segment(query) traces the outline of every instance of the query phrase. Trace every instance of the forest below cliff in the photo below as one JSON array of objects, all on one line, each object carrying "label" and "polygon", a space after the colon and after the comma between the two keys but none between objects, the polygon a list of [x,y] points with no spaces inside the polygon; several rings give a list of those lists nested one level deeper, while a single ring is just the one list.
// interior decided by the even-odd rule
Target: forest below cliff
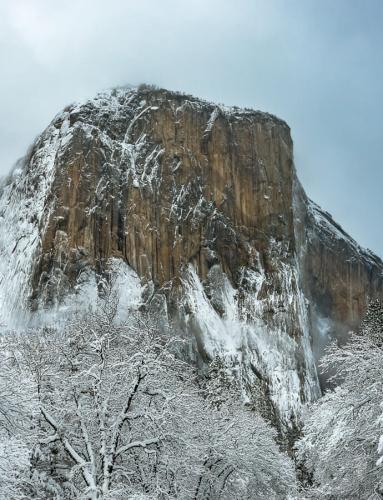
[{"label": "forest below cliff", "polygon": [[319,365],[328,375],[328,387],[322,398],[304,408],[299,431],[293,442],[271,417],[273,411],[262,396],[246,402],[240,379],[223,358],[211,359],[203,373],[187,361],[190,341],[144,312],[132,311],[127,321],[118,321],[116,317],[118,298],[112,289],[107,289],[92,311],[75,315],[58,328],[39,328],[17,333],[4,330],[1,335],[0,393],[0,495],[3,500],[50,499],[213,499],[370,499],[383,497],[382,473],[383,451],[382,423],[383,355],[383,308],[378,300],[371,303],[359,332],[353,333],[348,343],[341,346],[331,343]]}]

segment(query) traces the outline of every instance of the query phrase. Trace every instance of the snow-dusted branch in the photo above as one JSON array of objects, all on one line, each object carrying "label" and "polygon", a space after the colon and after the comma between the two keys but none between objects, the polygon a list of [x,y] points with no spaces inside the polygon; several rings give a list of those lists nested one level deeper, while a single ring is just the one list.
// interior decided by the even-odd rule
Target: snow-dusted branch
[{"label": "snow-dusted branch", "polygon": [[135,448],[145,448],[151,445],[159,443],[160,439],[158,438],[150,438],[152,439],[148,439],[141,441],[135,441],[128,444],[119,448],[116,452],[115,455],[117,457],[123,453]]}]

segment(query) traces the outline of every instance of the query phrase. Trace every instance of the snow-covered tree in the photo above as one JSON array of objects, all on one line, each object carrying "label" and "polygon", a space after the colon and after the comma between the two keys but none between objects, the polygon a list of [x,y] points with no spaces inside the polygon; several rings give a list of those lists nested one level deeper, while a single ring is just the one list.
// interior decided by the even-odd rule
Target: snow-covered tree
[{"label": "snow-covered tree", "polygon": [[266,499],[278,499],[287,498],[296,493],[296,483],[294,466],[288,456],[280,451],[276,443],[277,433],[261,416],[241,403],[241,388],[240,381],[233,374],[229,363],[229,367],[222,358],[216,357],[210,365],[205,390],[207,406],[207,418],[210,418],[209,427],[210,432],[206,442],[208,447],[198,485],[196,498],[211,499],[221,498]]},{"label": "snow-covered tree", "polygon": [[172,346],[177,340],[161,334],[140,316],[127,327],[112,324],[106,313],[87,316],[72,322],[62,330],[49,330],[30,332],[19,343],[19,361],[28,367],[37,387],[41,416],[39,448],[34,451],[36,469],[46,470],[49,466],[51,473],[64,488],[65,498],[126,498],[127,494],[140,491],[157,495],[162,488],[169,493],[187,485],[178,481],[188,457],[188,450],[176,460],[174,451],[181,447],[182,433],[177,434],[180,423],[190,415],[187,411],[187,399],[193,396],[192,373],[188,366],[177,359],[172,352]]},{"label": "snow-covered tree", "polygon": [[359,334],[352,334],[349,342],[343,346],[331,345],[322,362],[322,367],[333,375],[331,379],[339,385],[328,393],[308,410],[304,427],[304,436],[298,444],[298,457],[312,476],[314,486],[307,494],[316,498],[356,499],[379,498],[383,497],[383,471],[378,454],[378,442],[382,429],[381,408],[383,389],[383,355],[382,332],[383,310],[380,302],[376,301],[370,305]]},{"label": "snow-covered tree", "polygon": [[28,498],[26,493],[30,491],[31,481],[31,472],[30,453],[31,451],[23,440],[4,434],[0,434],[0,497],[9,500],[23,500]]},{"label": "snow-covered tree", "polygon": [[[207,379],[203,382],[194,368],[183,360],[184,342],[172,331],[143,313],[132,313],[128,323],[116,322],[116,297],[106,292],[104,299],[96,311],[71,318],[61,329],[43,328],[4,337],[2,353],[7,362],[0,366],[0,390],[9,395],[0,402],[2,432],[7,432],[7,440],[0,450],[0,494],[11,500],[26,498],[43,499],[79,499],[98,500],[135,498],[168,499],[283,499],[296,492],[294,469],[291,461],[275,444],[275,431],[259,416],[241,403],[240,387],[222,360],[215,360],[211,365]],[[13,481],[2,482],[8,475]]]},{"label": "snow-covered tree", "polygon": [[383,304],[378,298],[370,303],[365,316],[362,323],[361,328],[363,335],[369,338],[371,342],[379,346],[383,343]]},{"label": "snow-covered tree", "polygon": [[30,492],[33,481],[31,469],[31,452],[37,438],[36,419],[38,408],[35,385],[27,370],[20,366],[12,351],[8,349],[8,344],[5,336],[0,336],[0,497],[5,499],[16,500],[27,498],[26,494]]}]

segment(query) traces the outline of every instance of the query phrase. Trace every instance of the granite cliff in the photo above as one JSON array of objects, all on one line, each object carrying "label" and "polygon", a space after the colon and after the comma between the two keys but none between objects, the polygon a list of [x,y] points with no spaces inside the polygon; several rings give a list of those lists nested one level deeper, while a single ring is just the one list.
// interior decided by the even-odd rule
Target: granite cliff
[{"label": "granite cliff", "polygon": [[217,355],[222,356],[243,381],[244,397],[250,400],[262,392],[283,424],[295,426],[302,403],[318,398],[320,390],[315,360],[330,337],[343,338],[349,329],[357,329],[368,297],[383,296],[383,263],[378,257],[363,249],[306,196],[296,176],[293,159],[293,146],[288,125],[273,115],[256,111],[215,105],[190,96],[148,87],[129,89],[115,89],[86,102],[70,106],[58,114],[3,185],[0,203],[0,304],[3,322],[11,325],[32,320],[50,311],[68,311],[71,305],[94,300],[103,278],[117,269],[124,307],[145,307],[168,319],[193,339],[193,356],[201,366]]}]

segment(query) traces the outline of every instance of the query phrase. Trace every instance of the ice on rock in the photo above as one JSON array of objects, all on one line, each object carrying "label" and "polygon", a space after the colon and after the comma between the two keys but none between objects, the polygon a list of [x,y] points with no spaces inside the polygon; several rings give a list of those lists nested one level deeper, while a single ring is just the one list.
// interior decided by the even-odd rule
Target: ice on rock
[{"label": "ice on rock", "polygon": [[[295,268],[283,266],[281,271],[283,294],[259,300],[257,293],[245,292],[245,297],[239,300],[237,291],[233,288],[227,276],[221,272],[221,285],[216,291],[221,295],[222,314],[218,313],[207,296],[203,286],[194,267],[190,264],[183,283],[184,289],[184,301],[187,302],[189,314],[187,318],[188,325],[197,337],[197,342],[209,358],[213,358],[217,355],[226,358],[231,362],[235,359],[241,365],[248,383],[255,381],[255,376],[250,366],[254,365],[268,383],[272,402],[282,422],[288,427],[293,420],[297,424],[304,401],[314,401],[320,393],[315,363],[311,350],[306,302],[302,293],[293,294],[292,283],[297,278]],[[264,319],[265,309],[280,302],[281,298],[285,301],[291,315],[297,320],[302,334],[296,339],[292,338],[284,313],[273,321],[267,323]],[[250,270],[244,270],[249,278],[254,280],[252,289],[260,291],[265,276]]]}]

